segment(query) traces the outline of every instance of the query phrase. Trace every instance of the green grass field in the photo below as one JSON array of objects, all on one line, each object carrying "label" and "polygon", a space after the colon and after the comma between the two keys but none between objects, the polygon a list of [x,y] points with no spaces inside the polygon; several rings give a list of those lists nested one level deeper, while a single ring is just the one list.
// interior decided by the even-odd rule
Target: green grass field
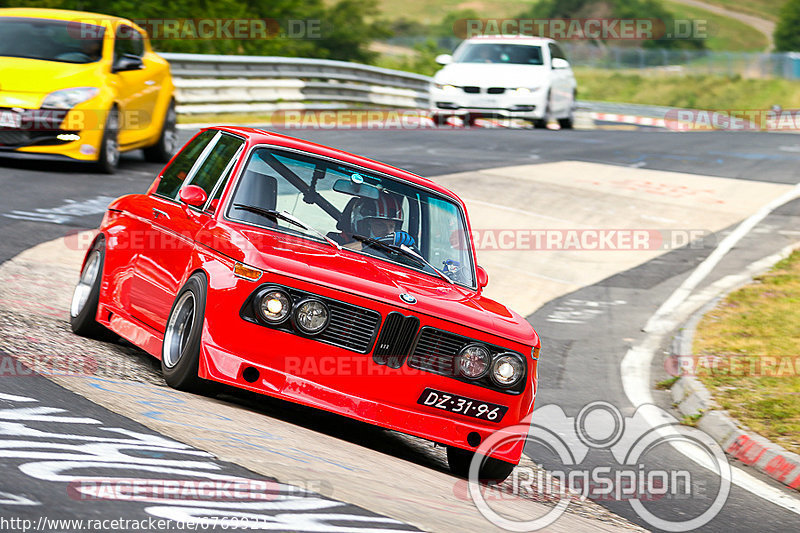
[{"label": "green grass field", "polygon": [[706,43],[708,50],[729,51],[762,51],[767,45],[768,41],[765,35],[754,28],[737,20],[712,13],[708,11],[670,1],[663,1],[665,7],[674,14],[675,19],[688,20],[702,20],[708,22],[709,36]]},{"label": "green grass field", "polygon": [[730,10],[756,16],[770,20],[777,21],[779,11],[786,2],[786,0],[750,0],[746,1],[740,0],[702,0],[706,3],[720,6]]},{"label": "green grass field", "polygon": [[796,251],[788,258],[780,262],[768,273],[756,278],[752,284],[730,294],[702,319],[696,331],[693,353],[702,356],[719,356],[717,372],[709,371],[710,365],[703,365],[704,370],[695,372],[709,388],[718,404],[735,418],[760,434],[794,452],[800,452],[800,251]]},{"label": "green grass field", "polygon": [[614,71],[594,69],[576,68],[575,73],[577,79],[580,99],[705,109],[768,109],[776,104],[788,109],[800,109],[800,82],[778,79],[746,79],[707,75],[685,76],[650,72],[643,74],[632,71]]}]

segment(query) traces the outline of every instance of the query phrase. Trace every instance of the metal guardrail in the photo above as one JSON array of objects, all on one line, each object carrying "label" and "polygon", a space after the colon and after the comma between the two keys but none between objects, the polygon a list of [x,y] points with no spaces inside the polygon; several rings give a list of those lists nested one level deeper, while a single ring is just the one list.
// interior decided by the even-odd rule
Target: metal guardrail
[{"label": "metal guardrail", "polygon": [[283,109],[324,109],[362,106],[424,109],[428,107],[428,88],[431,78],[417,74],[340,61],[300,58],[162,53],[163,57],[169,61],[176,88],[177,111],[182,114],[269,111]]},{"label": "metal guardrail", "polygon": [[[339,109],[357,107],[388,107],[427,110],[428,106],[428,88],[432,78],[418,74],[341,61],[299,58],[162,53],[163,57],[169,61],[176,88],[177,111],[181,114],[218,113],[244,113],[293,109]],[[601,102],[577,101],[578,108],[586,111],[663,118],[670,108],[656,106]]]}]

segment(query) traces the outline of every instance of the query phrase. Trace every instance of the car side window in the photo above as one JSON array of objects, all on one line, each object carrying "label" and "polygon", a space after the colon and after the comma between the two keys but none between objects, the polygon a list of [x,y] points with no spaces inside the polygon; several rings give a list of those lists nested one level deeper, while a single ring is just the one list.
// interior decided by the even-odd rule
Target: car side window
[{"label": "car side window", "polygon": [[198,135],[186,146],[181,151],[163,173],[155,194],[170,199],[174,199],[198,158],[209,143],[217,134],[217,130],[206,130]]},{"label": "car side window", "polygon": [[144,57],[144,41],[141,33],[132,27],[127,25],[120,25],[117,29],[115,36],[114,57],[115,61],[124,55],[130,55],[140,57]]},{"label": "car side window", "polygon": [[551,60],[557,58],[563,59],[567,60],[566,59],[565,55],[559,46],[553,43],[549,43],[549,45],[551,56]]},{"label": "car side window", "polygon": [[191,179],[190,184],[201,187],[205,191],[207,196],[211,196],[215,186],[228,168],[232,159],[239,149],[245,143],[243,139],[228,134],[222,133],[200,166]]}]

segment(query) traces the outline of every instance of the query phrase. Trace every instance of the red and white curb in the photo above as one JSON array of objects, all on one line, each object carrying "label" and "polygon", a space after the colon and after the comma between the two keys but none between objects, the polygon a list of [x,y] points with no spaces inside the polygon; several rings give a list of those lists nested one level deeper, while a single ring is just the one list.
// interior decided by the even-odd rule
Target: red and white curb
[{"label": "red and white curb", "polygon": [[[691,376],[683,376],[671,387],[672,398],[681,413],[687,416],[700,417],[696,427],[713,438],[731,457],[793,489],[800,490],[800,456],[744,428],[715,403],[711,394],[701,381]],[[682,354],[692,353],[692,343],[697,324],[716,301],[744,284],[738,284],[699,310],[691,317],[682,330],[680,339],[673,351]],[[799,243],[780,252],[779,256],[787,256],[790,249],[800,247]]]},{"label": "red and white curb", "polygon": [[670,128],[666,120],[662,118],[657,118],[642,116],[622,114],[608,113],[591,112],[590,115],[593,120],[598,121],[631,124],[663,128]]}]

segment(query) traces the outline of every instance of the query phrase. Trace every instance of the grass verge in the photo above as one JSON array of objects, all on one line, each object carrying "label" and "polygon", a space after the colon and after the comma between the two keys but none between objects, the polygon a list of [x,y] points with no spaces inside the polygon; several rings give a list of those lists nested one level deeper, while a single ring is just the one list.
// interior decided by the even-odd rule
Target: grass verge
[{"label": "grass verge", "polygon": [[703,9],[672,1],[663,1],[664,6],[674,15],[675,19],[684,20],[701,20],[707,22],[708,37],[705,44],[709,50],[738,52],[749,51],[763,51],[768,43],[767,37],[755,28],[738,20],[711,12]]},{"label": "grass verge", "polygon": [[694,339],[693,353],[709,359],[699,359],[694,373],[709,389],[717,402],[735,418],[763,436],[796,453],[800,453],[800,251],[795,251],[791,256],[775,265],[771,271],[755,279],[753,283],[730,294],[700,320]]},{"label": "grass verge", "polygon": [[800,109],[800,81],[777,79],[744,79],[738,76],[728,77],[709,75],[679,75],[649,71],[645,72],[576,68],[575,73],[580,99],[703,109],[768,109],[777,104],[786,109]]},{"label": "grass verge", "polygon": [[778,21],[778,13],[787,0],[748,0],[748,2],[743,2],[740,0],[704,0],[706,3],[720,6],[730,10],[752,15],[769,20]]}]

